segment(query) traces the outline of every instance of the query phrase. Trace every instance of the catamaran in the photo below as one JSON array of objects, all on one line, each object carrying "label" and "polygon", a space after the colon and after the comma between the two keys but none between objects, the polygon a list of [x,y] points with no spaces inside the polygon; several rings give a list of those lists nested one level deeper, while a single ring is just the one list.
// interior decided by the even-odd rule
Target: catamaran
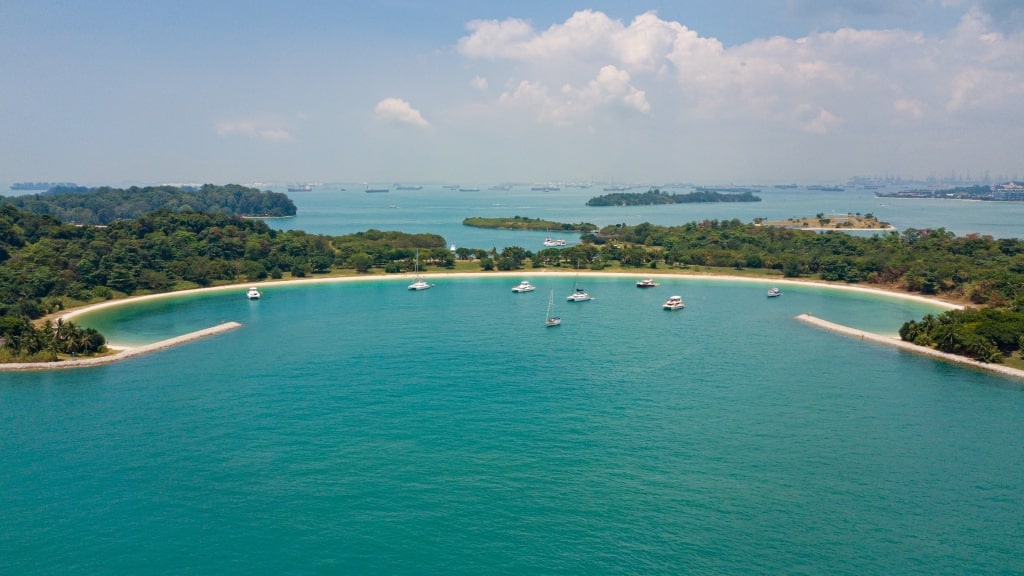
[{"label": "catamaran", "polygon": [[[433,287],[435,285],[425,282],[421,276],[417,276],[416,281],[409,285],[407,289],[417,291],[421,290],[425,290]],[[417,249],[416,256],[415,271],[418,275],[419,252]]]}]

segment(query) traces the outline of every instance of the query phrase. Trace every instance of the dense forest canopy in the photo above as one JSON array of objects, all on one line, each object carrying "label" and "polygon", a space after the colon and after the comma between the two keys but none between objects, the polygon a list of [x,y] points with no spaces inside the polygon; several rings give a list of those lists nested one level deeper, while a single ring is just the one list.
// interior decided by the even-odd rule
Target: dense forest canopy
[{"label": "dense forest canopy", "polygon": [[596,230],[597,226],[588,222],[572,223],[566,223],[520,216],[510,217],[468,217],[463,220],[463,225],[483,228],[546,231],[557,231],[586,233]]},{"label": "dense forest canopy", "polygon": [[681,194],[665,193],[655,187],[643,193],[617,192],[594,197],[587,201],[586,206],[634,206],[687,203],[754,202],[760,202],[761,198],[748,191],[736,193],[725,193],[704,189],[689,193]]},{"label": "dense forest canopy", "polygon": [[[76,345],[47,343],[45,337],[29,334],[30,321],[70,306],[116,297],[271,278],[296,278],[348,269],[362,274],[375,269],[390,273],[413,271],[418,256],[420,267],[452,268],[457,259],[477,261],[481,269],[517,270],[525,267],[584,266],[597,270],[616,265],[626,268],[714,268],[759,270],[761,274],[875,285],[968,302],[985,310],[954,311],[904,327],[904,339],[995,362],[1019,352],[1024,326],[1024,241],[973,235],[958,237],[945,229],[893,231],[867,237],[745,224],[737,220],[692,222],[675,227],[615,224],[581,236],[581,244],[532,252],[516,246],[489,250],[460,247],[453,253],[440,235],[373,230],[335,237],[272,229],[262,221],[221,214],[161,210],[133,220],[119,220],[106,227],[68,225],[54,218],[0,205],[0,360],[28,356],[40,346],[71,351],[95,350],[102,335],[75,336]],[[45,334],[57,334],[58,328],[51,325]],[[67,335],[72,329],[61,326],[60,333]]]},{"label": "dense forest canopy", "polygon": [[294,216],[297,208],[287,195],[233,184],[218,186],[208,184],[196,189],[170,186],[134,187],[123,189],[106,187],[92,188],[57,186],[43,193],[0,198],[0,205],[6,204],[31,213],[51,215],[64,222],[86,225],[107,225],[118,220],[132,220],[158,210],[168,210],[174,212],[208,212],[244,216],[275,217]]}]

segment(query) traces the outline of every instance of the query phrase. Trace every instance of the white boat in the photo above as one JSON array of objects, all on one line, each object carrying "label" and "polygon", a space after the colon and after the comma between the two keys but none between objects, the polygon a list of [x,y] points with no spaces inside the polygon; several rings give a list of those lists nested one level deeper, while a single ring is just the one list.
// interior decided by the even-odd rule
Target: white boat
[{"label": "white boat", "polygon": [[[435,285],[425,282],[422,277],[418,276],[417,277],[416,281],[409,285],[407,289],[416,291],[425,290],[433,287]],[[418,273],[418,251],[417,249],[416,256],[415,272]]]},{"label": "white boat", "polygon": [[566,242],[561,239],[552,239],[551,237],[547,237],[544,242],[544,246],[549,247],[559,247],[566,246]]},{"label": "white boat", "polygon": [[257,300],[261,298],[261,294],[256,287],[249,287],[247,294],[247,298],[250,300]]},{"label": "white boat", "polygon": [[637,282],[636,285],[639,288],[646,288],[657,287],[659,284],[655,282],[652,278],[647,278]]},{"label": "white boat", "polygon": [[781,291],[777,288],[773,287],[768,290],[767,295],[768,298],[772,298],[777,297],[782,295]]},{"label": "white boat", "polygon": [[685,308],[685,305],[683,301],[681,296],[674,295],[669,297],[669,299],[665,301],[663,305],[663,309],[668,310],[676,310]]},{"label": "white boat", "polygon": [[569,295],[566,299],[571,302],[580,302],[589,301],[593,299],[591,295],[582,288],[576,287],[573,294]]},{"label": "white boat", "polygon": [[557,326],[561,324],[561,318],[556,316],[552,316],[553,308],[553,290],[552,290],[549,297],[549,301],[547,310],[545,323],[547,327]]},{"label": "white boat", "polygon": [[535,287],[529,281],[523,280],[520,284],[512,288],[512,292],[518,293],[522,293],[534,291]]}]

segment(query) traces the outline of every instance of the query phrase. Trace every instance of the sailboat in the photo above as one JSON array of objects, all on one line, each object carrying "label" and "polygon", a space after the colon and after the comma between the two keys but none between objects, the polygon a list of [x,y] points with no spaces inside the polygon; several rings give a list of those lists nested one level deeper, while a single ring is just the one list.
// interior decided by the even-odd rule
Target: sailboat
[{"label": "sailboat", "polygon": [[575,281],[574,279],[574,292],[565,299],[570,302],[583,302],[592,300],[592,296],[583,289],[578,286],[578,279],[579,271],[577,266],[577,276]]},{"label": "sailboat", "polygon": [[[433,284],[428,283],[423,280],[421,276],[417,276],[416,281],[409,285],[408,289],[417,291],[421,290],[425,290],[433,287]],[[416,258],[415,271],[418,275],[419,253],[418,249],[416,253]]]},{"label": "sailboat", "polygon": [[560,317],[552,316],[553,308],[553,288],[552,290],[549,299],[545,323],[547,327],[551,327],[560,325],[561,321]]}]

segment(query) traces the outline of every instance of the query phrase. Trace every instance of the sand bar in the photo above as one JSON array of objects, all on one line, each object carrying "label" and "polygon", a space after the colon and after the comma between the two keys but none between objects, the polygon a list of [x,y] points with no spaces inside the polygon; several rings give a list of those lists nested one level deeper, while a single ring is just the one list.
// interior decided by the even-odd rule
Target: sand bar
[{"label": "sand bar", "polygon": [[218,334],[241,327],[239,322],[225,322],[218,325],[179,336],[142,346],[123,348],[111,355],[66,360],[55,362],[16,363],[0,363],[0,371],[52,370],[57,369],[83,368],[113,363],[133,357],[178,345],[202,338]]},{"label": "sand bar", "polygon": [[986,363],[962,356],[946,353],[932,348],[921,346],[892,337],[888,337],[877,334],[856,329],[817,318],[808,313],[796,316],[798,320],[826,330],[863,340],[894,347],[911,352],[990,372],[1024,381],[1024,370],[1012,368],[998,364]]}]

